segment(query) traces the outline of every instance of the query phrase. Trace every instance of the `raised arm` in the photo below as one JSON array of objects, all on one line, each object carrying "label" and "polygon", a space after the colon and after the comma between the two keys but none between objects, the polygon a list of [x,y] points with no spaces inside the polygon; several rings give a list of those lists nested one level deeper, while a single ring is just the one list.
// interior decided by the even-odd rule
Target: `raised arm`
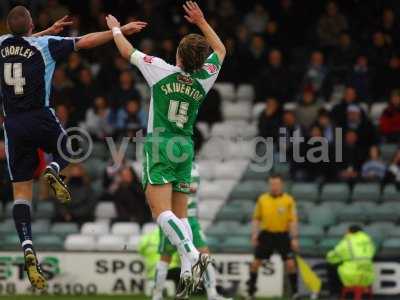
[{"label": "raised arm", "polygon": [[120,25],[119,21],[113,16],[109,14],[106,18],[107,24],[108,26],[112,31],[116,45],[122,57],[126,59],[129,59],[131,55],[134,50],[134,48],[132,45],[121,32]]},{"label": "raised arm", "polygon": [[192,1],[187,1],[183,6],[186,13],[185,17],[187,21],[191,23],[196,25],[201,31],[205,37],[210,46],[218,56],[221,63],[224,59],[226,54],[226,50],[224,45],[217,34],[209,24],[206,20],[203,13],[197,3]]},{"label": "raised arm", "polygon": [[[76,44],[76,49],[88,49],[96,47],[105,44],[113,39],[113,34],[111,30],[107,31],[99,32],[92,33],[82,36]],[[127,24],[121,27],[120,30],[126,35],[130,35],[137,32],[141,31],[147,24],[147,23],[139,21],[135,21]]]},{"label": "raised arm", "polygon": [[34,34],[31,36],[37,37],[47,35],[56,35],[63,31],[65,26],[69,26],[72,25],[73,22],[69,20],[69,16],[64,16],[53,24],[52,26],[40,32]]}]

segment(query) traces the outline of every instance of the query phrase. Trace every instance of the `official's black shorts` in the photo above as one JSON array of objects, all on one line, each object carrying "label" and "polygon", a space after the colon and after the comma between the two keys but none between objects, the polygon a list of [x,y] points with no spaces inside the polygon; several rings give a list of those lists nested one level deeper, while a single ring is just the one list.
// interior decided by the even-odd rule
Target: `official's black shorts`
[{"label": "official's black shorts", "polygon": [[286,260],[294,257],[294,254],[291,248],[291,243],[289,233],[276,233],[264,231],[260,231],[258,238],[258,244],[256,248],[254,254],[256,259],[269,259],[274,252],[280,254],[283,260]]},{"label": "official's black shorts", "polygon": [[39,158],[37,153],[37,149],[41,149],[47,153],[59,156],[59,147],[63,153],[67,153],[67,136],[64,131],[54,113],[50,108],[43,108],[32,111],[9,115],[5,116],[4,126],[5,142],[8,168],[11,181],[18,182],[31,180],[39,162]]}]

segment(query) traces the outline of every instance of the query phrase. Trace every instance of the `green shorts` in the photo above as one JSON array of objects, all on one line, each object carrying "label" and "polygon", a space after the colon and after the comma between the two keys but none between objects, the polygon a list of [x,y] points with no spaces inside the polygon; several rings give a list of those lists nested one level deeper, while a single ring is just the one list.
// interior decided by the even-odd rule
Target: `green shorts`
[{"label": "green shorts", "polygon": [[[192,230],[193,236],[193,243],[197,250],[198,249],[199,249],[207,247],[207,245],[205,237],[201,228],[200,224],[196,218],[188,218],[190,226]],[[172,256],[176,251],[176,249],[165,235],[161,229],[160,231],[160,235],[159,254],[161,255]]]},{"label": "green shorts", "polygon": [[190,137],[178,136],[172,136],[168,137],[164,136],[154,137],[149,134],[146,138],[143,149],[144,153],[143,166],[143,178],[142,180],[144,191],[148,184],[155,185],[160,185],[168,183],[172,183],[173,191],[189,194],[190,190],[192,163],[194,156],[194,151],[193,142]]}]

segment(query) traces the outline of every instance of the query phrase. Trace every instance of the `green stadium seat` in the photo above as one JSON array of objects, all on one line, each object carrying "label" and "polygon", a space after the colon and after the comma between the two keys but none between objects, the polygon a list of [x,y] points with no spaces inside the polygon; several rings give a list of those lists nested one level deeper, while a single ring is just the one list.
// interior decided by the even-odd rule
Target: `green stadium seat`
[{"label": "green stadium seat", "polygon": [[379,255],[385,257],[395,257],[397,258],[400,252],[400,238],[391,238],[386,240],[385,240],[382,245]]},{"label": "green stadium seat", "polygon": [[304,225],[302,224],[299,229],[300,237],[317,239],[321,239],[324,235],[324,231],[322,227],[310,224],[308,225]]},{"label": "green stadium seat", "polygon": [[383,144],[380,146],[381,156],[383,160],[388,162],[392,160],[394,155],[396,152],[398,148],[398,145],[396,144]]},{"label": "green stadium seat", "polygon": [[318,184],[314,183],[294,183],[291,188],[291,193],[294,198],[299,202],[300,201],[308,201],[315,202],[319,200],[319,188]]},{"label": "green stadium seat", "polygon": [[42,221],[36,221],[31,224],[33,234],[38,235],[45,234],[49,232],[50,228],[50,226],[48,222]]},{"label": "green stadium seat", "polygon": [[41,201],[36,204],[36,208],[34,211],[34,218],[39,219],[51,219],[55,217],[55,206],[53,202],[47,201]]},{"label": "green stadium seat", "polygon": [[228,233],[236,232],[240,225],[238,222],[234,222],[230,221],[226,222],[222,221],[222,222],[215,223],[210,226],[207,231],[207,236],[219,238],[224,238],[226,237]]},{"label": "green stadium seat", "polygon": [[214,237],[207,237],[207,244],[210,250],[215,253],[216,252],[220,252],[221,250],[221,239]]},{"label": "green stadium seat", "polygon": [[12,212],[14,203],[13,202],[10,202],[6,203],[4,211],[5,213],[5,217],[8,218],[12,218]]},{"label": "green stadium seat", "polygon": [[378,248],[387,235],[387,233],[381,228],[374,226],[371,224],[372,225],[365,226],[363,229],[373,240],[374,241],[377,248]]},{"label": "green stadium seat", "polygon": [[259,180],[248,180],[250,181],[245,181],[238,184],[234,189],[231,194],[231,198],[232,200],[239,199],[250,199],[255,201],[260,195],[261,194],[265,192],[267,188],[267,184],[265,181]]},{"label": "green stadium seat", "polygon": [[5,213],[2,205],[0,203],[0,221],[2,221],[5,217]]},{"label": "green stadium seat", "polygon": [[0,235],[2,235],[2,236],[10,234],[15,233],[15,227],[14,220],[12,219],[7,219],[0,223]]},{"label": "green stadium seat", "polygon": [[16,232],[5,235],[1,244],[0,243],[0,248],[1,250],[14,251],[19,251],[21,248],[19,238]]},{"label": "green stadium seat", "polygon": [[79,228],[77,224],[75,223],[63,223],[59,222],[61,223],[54,223],[51,228],[50,231],[50,233],[61,236],[63,238],[71,234],[75,234],[79,233]]},{"label": "green stadium seat", "polygon": [[238,207],[224,206],[217,214],[217,215],[216,219],[219,221],[233,221],[242,222],[246,217],[241,208],[242,207]]},{"label": "green stadium seat", "polygon": [[371,221],[376,221],[374,222],[381,221],[391,221],[395,222],[399,220],[400,216],[400,212],[399,210],[400,208],[398,204],[394,202],[388,202],[377,206],[373,216],[371,216]]},{"label": "green stadium seat", "polygon": [[[265,182],[269,176],[270,174],[270,170],[266,170],[259,172],[257,171],[259,170],[254,170],[254,168],[250,168],[250,166],[245,172],[242,178],[242,180],[261,180]],[[263,169],[264,164],[262,164],[261,166],[260,164],[260,169]]]},{"label": "green stadium seat", "polygon": [[252,223],[249,222],[249,223],[242,225],[236,230],[235,235],[249,237],[251,236],[252,228]]},{"label": "green stadium seat", "polygon": [[324,256],[328,253],[327,252],[331,250],[339,243],[340,239],[341,238],[324,238],[319,244],[319,251],[320,255]]},{"label": "green stadium seat", "polygon": [[300,237],[299,241],[300,247],[300,254],[303,255],[315,256],[319,254],[319,251],[317,243],[315,239],[307,237]]},{"label": "green stadium seat", "polygon": [[339,201],[344,202],[348,201],[348,200],[350,196],[350,190],[349,186],[345,183],[329,183],[323,185],[320,198],[321,198],[321,201]]},{"label": "green stadium seat", "polygon": [[396,189],[398,188],[393,184],[389,184],[385,186],[383,190],[382,199],[384,202],[391,201],[400,201],[400,189]]},{"label": "green stadium seat", "polygon": [[373,201],[378,202],[380,199],[381,194],[380,191],[381,188],[379,183],[358,183],[353,187],[352,197],[351,197],[353,201]]},{"label": "green stadium seat", "polygon": [[324,207],[320,206],[315,208],[310,212],[308,216],[308,220],[310,224],[317,225],[323,227],[333,225],[336,221],[336,217],[335,212],[334,212]]},{"label": "green stadium seat", "polygon": [[338,215],[338,220],[341,222],[365,222],[369,220],[371,213],[375,210],[377,206],[373,203],[369,202],[357,202],[359,203],[354,203],[346,206],[341,209]]},{"label": "green stadium seat", "polygon": [[251,243],[250,236],[248,237],[229,237],[224,241],[223,246],[223,251],[229,253],[248,253],[252,251],[252,247]]},{"label": "green stadium seat", "polygon": [[38,235],[35,239],[35,248],[39,250],[54,251],[59,251],[64,249],[64,242],[62,238],[60,236],[52,234],[45,234],[41,235]]},{"label": "green stadium seat", "polygon": [[287,178],[289,178],[290,170],[290,165],[287,163],[275,163],[273,169],[274,173],[276,173],[282,175],[282,177]]}]

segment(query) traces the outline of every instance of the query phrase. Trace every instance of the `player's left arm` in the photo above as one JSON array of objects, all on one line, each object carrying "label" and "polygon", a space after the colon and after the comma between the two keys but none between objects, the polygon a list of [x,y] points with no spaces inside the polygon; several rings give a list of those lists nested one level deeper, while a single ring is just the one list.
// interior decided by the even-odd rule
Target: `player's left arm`
[{"label": "player's left arm", "polygon": [[191,23],[196,25],[198,27],[205,37],[210,46],[217,55],[221,64],[224,59],[226,55],[226,48],[217,34],[206,20],[202,11],[196,2],[191,1],[187,1],[183,6],[186,13],[185,19]]},{"label": "player's left arm", "polygon": [[111,29],[114,39],[116,45],[122,57],[129,60],[130,56],[131,56],[135,49],[133,46],[126,38],[122,33],[122,31],[120,28],[120,24],[118,20],[113,16],[109,14],[106,18],[107,24],[110,29]]},{"label": "player's left arm", "polygon": [[[105,44],[113,39],[113,33],[110,29],[109,31],[97,32],[91,33],[80,37],[78,41],[75,45],[75,49],[88,49],[96,47]],[[130,35],[139,32],[148,25],[147,23],[140,21],[135,21],[127,24],[119,28],[120,32],[126,35]]]},{"label": "player's left arm", "polygon": [[38,37],[46,35],[56,35],[63,31],[64,29],[64,27],[69,26],[73,24],[73,22],[69,20],[69,16],[65,16],[60,19],[56,21],[53,25],[46,29],[40,32],[34,34],[31,36]]}]

